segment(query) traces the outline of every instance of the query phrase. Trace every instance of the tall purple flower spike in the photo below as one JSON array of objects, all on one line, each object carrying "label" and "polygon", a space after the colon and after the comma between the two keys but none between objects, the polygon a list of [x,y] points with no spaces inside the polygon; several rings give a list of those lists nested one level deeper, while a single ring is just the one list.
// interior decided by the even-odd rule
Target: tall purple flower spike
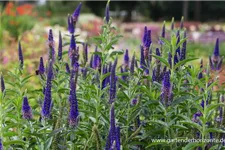
[{"label": "tall purple flower spike", "polygon": [[69,119],[69,123],[71,127],[76,127],[78,125],[78,121],[80,120],[78,120],[79,114],[78,107],[78,103],[76,95],[76,88],[74,80],[74,72],[72,72],[70,78],[70,93],[69,98],[70,106]]},{"label": "tall purple flower spike", "polygon": [[1,137],[0,138],[0,150],[3,150],[3,145]]},{"label": "tall purple flower spike", "polygon": [[[203,78],[203,74],[202,71],[203,73],[202,69],[201,71],[198,75],[198,79],[199,79]],[[203,60],[201,59],[200,65],[200,69],[204,68],[203,67]]]},{"label": "tall purple flower spike", "polygon": [[32,119],[33,114],[32,116],[32,110],[29,104],[28,99],[26,96],[23,98],[22,110],[23,118],[28,120]]},{"label": "tall purple flower spike", "polygon": [[49,51],[49,60],[50,60],[54,61],[55,59],[55,44],[53,36],[52,29],[49,30],[48,41],[48,45],[50,50]]},{"label": "tall purple flower spike", "polygon": [[146,64],[144,54],[144,50],[143,46],[140,46],[140,51],[141,49],[140,56],[140,68],[144,69],[146,66]]},{"label": "tall purple flower spike", "polygon": [[23,55],[23,54],[20,41],[19,40],[18,47],[18,52],[20,64],[20,68],[23,69],[24,62]]},{"label": "tall purple flower spike", "polygon": [[59,37],[58,50],[58,59],[61,60],[62,58],[62,38],[60,30],[59,32]]},{"label": "tall purple flower spike", "polygon": [[1,73],[1,89],[2,93],[3,93],[5,89],[5,85],[3,75]]},{"label": "tall purple flower spike", "polygon": [[110,18],[109,9],[109,3],[108,1],[105,9],[105,15],[106,23],[109,23]]},{"label": "tall purple flower spike", "polygon": [[68,25],[68,31],[71,33],[69,34],[74,34],[75,30],[74,22],[73,17],[74,16],[68,15],[68,21],[67,19]]},{"label": "tall purple flower spike", "polygon": [[161,99],[162,103],[164,103],[166,106],[170,105],[170,104],[172,100],[172,86],[170,82],[170,74],[168,70],[164,75],[164,77],[162,83],[161,95]]},{"label": "tall purple flower spike", "polygon": [[49,118],[50,116],[52,102],[51,89],[52,85],[53,71],[52,60],[50,60],[48,68],[48,72],[47,77],[46,85],[44,97],[44,101],[42,107],[42,117],[45,118]]},{"label": "tall purple flower spike", "polygon": [[38,72],[40,75],[45,73],[45,71],[44,62],[42,57],[40,57],[39,69]]},{"label": "tall purple flower spike", "polygon": [[223,57],[220,56],[219,45],[219,40],[217,37],[216,44],[214,50],[213,55],[209,57],[210,66],[211,70],[215,70],[216,71],[220,70],[222,65]]},{"label": "tall purple flower spike", "polygon": [[120,139],[120,127],[118,125],[116,128],[116,150],[120,150],[120,144],[121,146]]},{"label": "tall purple flower spike", "polygon": [[116,80],[117,82],[116,75],[116,70],[117,62],[117,58],[116,58],[112,67],[111,67],[110,82],[110,90],[109,88],[110,92],[110,96],[109,103],[111,104],[115,101],[116,93]]},{"label": "tall purple flower spike", "polygon": [[[179,42],[180,44],[180,33],[178,29],[176,36],[177,40],[177,44],[176,42],[177,46]],[[177,52],[180,58],[180,48],[179,46],[176,50],[176,54]]]},{"label": "tall purple flower spike", "polygon": [[125,69],[128,69],[129,65],[129,53],[127,49],[126,50],[124,56],[124,63]]},{"label": "tall purple flower spike", "polygon": [[80,14],[81,6],[82,8],[82,3],[79,3],[79,4],[72,15],[73,20],[74,24],[75,27],[77,20],[78,22],[78,18]]},{"label": "tall purple flower spike", "polygon": [[65,72],[70,73],[70,68],[68,63],[65,64],[66,70],[67,71]]},{"label": "tall purple flower spike", "polygon": [[165,20],[163,24],[161,36],[164,38],[165,38]]},{"label": "tall purple flower spike", "polygon": [[[117,137],[117,132],[115,120],[115,116],[114,103],[111,104],[110,115],[110,127],[108,136],[106,144],[105,150],[112,150],[117,146],[115,145],[118,140]],[[120,144],[119,142],[118,144]]]},{"label": "tall purple flower spike", "polygon": [[[182,60],[186,59],[186,50],[187,40],[185,40],[182,45],[181,53],[180,60]],[[186,38],[186,31],[184,31],[184,38]]]},{"label": "tall purple flower spike", "polygon": [[[101,67],[101,58],[98,56],[100,55],[94,54],[93,61],[93,65],[94,69],[100,69]],[[96,45],[95,53],[96,52],[98,52],[97,47]]]},{"label": "tall purple flower spike", "polygon": [[130,72],[133,76],[134,73],[135,63],[135,54],[134,54],[131,61],[130,68]]}]

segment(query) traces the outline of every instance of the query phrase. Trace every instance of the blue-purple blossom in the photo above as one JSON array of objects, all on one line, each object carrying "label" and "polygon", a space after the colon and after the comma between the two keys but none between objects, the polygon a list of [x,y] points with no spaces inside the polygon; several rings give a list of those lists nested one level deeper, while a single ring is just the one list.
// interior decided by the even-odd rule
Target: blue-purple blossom
[{"label": "blue-purple blossom", "polygon": [[45,71],[44,62],[42,57],[40,57],[40,60],[38,72],[40,75],[45,73]]},{"label": "blue-purple blossom", "polygon": [[135,98],[131,100],[131,105],[134,106],[138,103],[138,99],[136,98]]},{"label": "blue-purple blossom", "polygon": [[134,74],[135,62],[135,54],[134,54],[131,61],[130,68],[130,72],[132,76]]},{"label": "blue-purple blossom", "polygon": [[161,56],[161,54],[159,48],[156,48],[156,54],[157,56]]},{"label": "blue-purple blossom", "polygon": [[22,110],[23,118],[29,120],[30,118],[31,120],[33,115],[32,114],[32,110],[29,104],[28,99],[26,96],[24,97],[23,98]]},{"label": "blue-purple blossom", "polygon": [[68,15],[67,24],[68,22],[68,30],[70,34],[74,34],[75,30],[74,21],[72,16],[70,15]]},{"label": "blue-purple blossom", "polygon": [[52,85],[53,71],[52,61],[50,60],[48,68],[47,78],[45,90],[44,101],[42,107],[42,117],[45,118],[49,118],[50,116],[50,114],[52,102],[51,89]]},{"label": "blue-purple blossom", "polygon": [[[186,50],[187,40],[185,40],[182,45],[181,53],[180,60],[182,60],[186,59]],[[186,31],[184,31],[184,40],[186,37]]]},{"label": "blue-purple blossom", "polygon": [[83,43],[83,59],[85,63],[85,65],[88,61],[88,44],[87,43]]},{"label": "blue-purple blossom", "polygon": [[168,56],[168,62],[170,65],[170,69],[172,66],[172,55],[169,51]]},{"label": "blue-purple blossom", "polygon": [[3,93],[5,89],[5,85],[3,75],[1,75],[1,89],[2,93]]},{"label": "blue-purple blossom", "polygon": [[129,66],[129,53],[127,49],[126,50],[124,56],[124,64],[126,70]]},{"label": "blue-purple blossom", "polygon": [[[102,89],[106,87],[108,83],[107,78],[109,77],[106,77],[102,82]],[[104,65],[103,70],[103,74],[104,74],[108,73],[108,69],[106,65]]]},{"label": "blue-purple blossom", "polygon": [[199,117],[202,116],[202,113],[200,111],[196,112],[193,116],[192,121],[198,123],[199,123]]},{"label": "blue-purple blossom", "polygon": [[203,70],[202,72],[203,66],[203,60],[201,59],[200,65],[200,69],[201,69],[199,74],[198,75],[198,79],[199,79],[203,78]]},{"label": "blue-purple blossom", "polygon": [[[125,72],[125,68],[124,70],[122,66],[120,68],[120,72],[123,73]],[[121,75],[123,76],[121,77],[124,82],[126,80],[126,76],[125,75]]]},{"label": "blue-purple blossom", "polygon": [[[101,67],[101,59],[98,54],[95,54],[94,53],[93,61],[93,65],[94,69],[100,69]],[[97,47],[97,45],[95,51],[97,53],[98,52]]]},{"label": "blue-purple blossom", "polygon": [[79,59],[79,47],[76,47],[76,44],[74,35],[72,35],[71,38],[69,52],[69,56],[71,64],[71,66],[75,71],[78,67],[79,65],[78,61]]},{"label": "blue-purple blossom", "polygon": [[116,150],[120,150],[120,144],[121,146],[120,139],[120,127],[118,125],[116,128]]},{"label": "blue-purple blossom", "polygon": [[172,100],[172,86],[170,82],[170,74],[168,70],[167,72],[165,72],[162,83],[161,96],[161,100],[166,106],[170,104]]},{"label": "blue-purple blossom", "polygon": [[141,49],[140,56],[140,68],[144,69],[146,66],[146,64],[144,54],[144,50],[143,46],[140,46],[140,51]]},{"label": "blue-purple blossom", "polygon": [[0,138],[0,150],[3,150],[3,145],[1,137]]},{"label": "blue-purple blossom", "polygon": [[68,52],[70,59],[72,56],[73,51],[77,50],[76,49],[76,46],[75,37],[76,36],[72,35],[71,34],[70,45]]},{"label": "blue-purple blossom", "polygon": [[213,55],[209,57],[210,67],[212,70],[220,70],[222,65],[223,57],[220,56],[219,45],[219,40],[217,37],[216,44],[214,50]]},{"label": "blue-purple blossom", "polygon": [[78,16],[79,18],[81,7],[82,7],[82,3],[79,3],[79,4],[75,10],[72,16],[74,24],[75,27],[77,20],[78,22]]},{"label": "blue-purple blossom", "polygon": [[50,60],[54,61],[55,57],[55,44],[53,36],[52,29],[50,29],[49,32],[48,39],[49,53],[49,60]]},{"label": "blue-purple blossom", "polygon": [[70,73],[70,68],[68,63],[65,64],[66,70],[67,71],[65,72]]},{"label": "blue-purple blossom", "polygon": [[144,57],[146,60],[149,56],[148,57],[149,53],[149,49],[152,42],[151,39],[151,30],[148,30],[146,26],[144,29],[144,32],[142,44],[144,53]]},{"label": "blue-purple blossom", "polygon": [[70,106],[69,119],[69,123],[71,127],[75,127],[78,125],[79,117],[78,119],[79,114],[78,107],[78,103],[76,95],[76,86],[74,80],[74,72],[71,72],[70,81],[70,93],[69,98]]},{"label": "blue-purple blossom", "polygon": [[60,30],[59,32],[59,37],[58,50],[58,59],[61,60],[62,58],[62,38]]},{"label": "blue-purple blossom", "polygon": [[116,80],[117,82],[116,77],[116,70],[117,62],[117,58],[116,58],[112,67],[111,67],[110,82],[110,90],[109,88],[110,92],[110,97],[109,102],[111,105],[114,101],[116,96]]},{"label": "blue-purple blossom", "polygon": [[94,68],[93,65],[93,61],[94,55],[91,55],[90,63],[89,67],[90,65],[90,68]]},{"label": "blue-purple blossom", "polygon": [[109,11],[109,3],[108,1],[105,9],[105,17],[106,23],[109,23],[110,16]]},{"label": "blue-purple blossom", "polygon": [[20,41],[19,40],[18,47],[18,53],[20,65],[20,68],[23,69],[24,60],[23,59],[23,54]]},{"label": "blue-purple blossom", "polygon": [[[178,29],[176,36],[177,40],[176,46],[177,45],[180,43],[180,33]],[[180,56],[180,45],[176,50],[176,55],[178,52],[179,58]]]}]

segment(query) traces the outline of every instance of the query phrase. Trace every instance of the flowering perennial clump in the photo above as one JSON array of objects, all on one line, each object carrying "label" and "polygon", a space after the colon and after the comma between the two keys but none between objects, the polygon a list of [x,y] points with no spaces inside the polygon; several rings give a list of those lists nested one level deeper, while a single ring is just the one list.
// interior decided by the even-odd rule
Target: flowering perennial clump
[{"label": "flowering perennial clump", "polygon": [[[165,21],[159,38],[151,37],[151,29],[147,26],[143,28],[143,34],[140,45],[140,49],[134,51],[130,49],[119,50],[114,45],[118,43],[121,36],[112,23],[113,21],[110,15],[109,0],[106,5],[104,23],[102,27],[102,31],[98,36],[84,42],[80,38],[76,33],[76,27],[83,3],[79,3],[75,11],[68,16],[67,21],[68,25],[66,34],[59,32],[58,51],[57,57],[55,53],[55,45],[53,28],[49,30],[47,42],[48,52],[48,59],[44,60],[45,56],[40,56],[40,60],[37,66],[36,77],[35,72],[31,75],[26,75],[26,64],[23,56],[21,42],[18,46],[18,55],[19,61],[14,70],[1,73],[0,110],[0,150],[5,149],[47,149],[51,150],[68,149],[94,149],[98,150],[147,149],[198,149],[224,149],[225,143],[202,142],[198,143],[157,143],[151,139],[168,139],[189,137],[203,139],[224,138],[225,121],[224,116],[225,109],[224,90],[224,84],[218,84],[219,73],[222,69],[223,57],[220,52],[218,38],[214,51],[208,61],[201,59],[200,64],[192,60],[198,60],[188,55],[187,43],[188,33],[185,28],[185,23],[182,17],[179,29],[175,27],[174,18],[171,22],[171,32],[167,30]],[[39,79],[38,85],[33,85],[33,78]],[[160,39],[156,44],[153,39]],[[218,74],[214,77],[210,72]],[[29,82],[32,86],[26,86]],[[64,46],[68,46],[67,51]],[[68,52],[68,56],[63,54]]]}]

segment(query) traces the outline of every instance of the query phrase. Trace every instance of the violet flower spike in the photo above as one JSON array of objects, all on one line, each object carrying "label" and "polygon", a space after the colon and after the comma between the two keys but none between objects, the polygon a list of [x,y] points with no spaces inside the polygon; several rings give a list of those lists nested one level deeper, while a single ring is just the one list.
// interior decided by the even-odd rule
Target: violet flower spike
[{"label": "violet flower spike", "polygon": [[129,65],[129,53],[127,49],[126,50],[124,56],[124,61],[125,69],[128,69]]},{"label": "violet flower spike", "polygon": [[32,118],[33,114],[32,116],[32,110],[29,104],[28,99],[26,96],[24,97],[23,98],[22,110],[23,118],[27,120],[33,119]]},{"label": "violet flower spike", "polygon": [[70,45],[68,53],[70,58],[72,57],[73,50],[74,52],[76,50],[76,46],[75,37],[76,36],[72,35],[71,34]]},{"label": "violet flower spike", "polygon": [[65,64],[66,68],[66,72],[70,74],[70,68],[68,63]]},{"label": "violet flower spike", "polygon": [[5,85],[3,75],[1,73],[1,88],[2,94],[5,90]]},{"label": "violet flower spike", "polygon": [[168,70],[164,75],[163,81],[162,82],[161,97],[162,102],[167,106],[171,103],[172,99],[172,86],[170,82],[170,74]]},{"label": "violet flower spike", "polygon": [[135,54],[134,54],[131,61],[130,68],[130,72],[132,76],[134,74],[135,60]]},{"label": "violet flower spike", "polygon": [[[93,60],[94,58],[93,62],[93,65],[94,69],[99,69],[101,66],[101,58],[96,54],[94,54]],[[95,53],[96,52],[98,52],[97,47],[96,45]]]},{"label": "violet flower spike", "polygon": [[161,37],[165,38],[165,21],[164,21],[162,29]]},{"label": "violet flower spike", "polygon": [[220,70],[222,65],[223,57],[220,56],[219,45],[219,40],[217,37],[216,44],[214,50],[213,55],[209,57],[210,67],[212,70],[218,71]]},{"label": "violet flower spike", "polygon": [[114,101],[116,96],[116,80],[117,82],[116,77],[116,73],[117,59],[119,58],[116,58],[112,67],[111,67],[110,82],[110,90],[109,88],[110,94],[110,98],[109,102],[111,105]]},{"label": "violet flower spike", "polygon": [[92,55],[90,61],[90,66],[89,64],[90,68],[94,68],[93,63],[93,59],[94,55]]},{"label": "violet flower spike", "polygon": [[110,130],[111,134],[109,135],[111,135],[110,142],[110,146],[111,148],[114,142],[115,140],[116,142],[116,129],[115,120],[115,116],[114,103],[111,104],[110,115]]},{"label": "violet flower spike", "polygon": [[108,0],[105,10],[105,19],[107,24],[108,24],[110,19],[109,8],[109,2]]},{"label": "violet flower spike", "polygon": [[24,63],[23,54],[20,41],[19,40],[18,47],[18,53],[20,65],[20,69],[24,69],[23,68]]},{"label": "violet flower spike", "polygon": [[45,73],[45,69],[43,59],[44,58],[40,57],[39,69],[38,70],[39,74],[41,75]]},{"label": "violet flower spike", "polygon": [[44,118],[48,118],[50,117],[50,113],[51,109],[52,101],[51,91],[52,83],[51,81],[53,77],[53,71],[52,60],[50,60],[48,68],[48,71],[46,84],[44,97],[44,101],[42,107],[42,117]]},{"label": "violet flower spike", "polygon": [[203,66],[203,60],[201,58],[200,67],[201,71],[200,72],[198,75],[198,79],[199,79],[203,78],[203,74],[202,70]]},{"label": "violet flower spike", "polygon": [[145,60],[144,57],[145,59],[144,54],[144,50],[143,46],[140,46],[140,51],[141,49],[140,56],[141,54],[140,59],[140,68],[144,69],[146,66]]},{"label": "violet flower spike", "polygon": [[[181,54],[181,58],[179,59],[183,60],[186,59],[186,50],[187,40],[185,40],[182,45]],[[184,38],[186,38],[186,31],[184,31]]]},{"label": "violet flower spike", "polygon": [[[180,33],[178,29],[176,36],[177,40],[176,46],[177,45],[180,43]],[[180,58],[180,48],[179,46],[176,50],[176,54],[177,52]]]},{"label": "violet flower spike", "polygon": [[121,146],[120,139],[120,127],[118,125],[116,128],[116,150],[120,150],[120,144]]},{"label": "violet flower spike", "polygon": [[58,50],[58,60],[61,60],[62,58],[62,38],[60,30],[59,32],[59,37]]},{"label": "violet flower spike", "polygon": [[2,140],[0,136],[0,150],[3,150],[4,149],[3,146]]},{"label": "violet flower spike", "polygon": [[78,22],[78,18],[80,14],[81,6],[82,8],[82,4],[81,1],[75,10],[72,16],[74,24],[75,27],[77,20]]},{"label": "violet flower spike", "polygon": [[52,59],[50,60],[54,61],[55,55],[55,44],[53,36],[52,29],[50,29],[49,32],[48,41],[48,45],[50,50],[49,51],[49,60]]},{"label": "violet flower spike", "polygon": [[68,30],[70,34],[74,34],[75,30],[74,21],[72,16],[70,15],[68,15],[68,21],[67,19],[68,25]]},{"label": "violet flower spike", "polygon": [[76,127],[78,124],[79,118],[78,103],[76,95],[76,87],[74,81],[74,72],[72,72],[70,78],[70,93],[69,98],[70,106],[69,119],[69,123],[71,127]]}]

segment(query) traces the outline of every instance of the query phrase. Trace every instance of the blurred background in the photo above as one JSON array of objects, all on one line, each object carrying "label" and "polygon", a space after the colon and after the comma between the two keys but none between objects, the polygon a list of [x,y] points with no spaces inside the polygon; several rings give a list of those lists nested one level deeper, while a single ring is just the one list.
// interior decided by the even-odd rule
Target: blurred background
[{"label": "blurred background", "polygon": [[[110,14],[113,19],[113,24],[119,29],[119,33],[123,35],[123,36],[116,48],[124,49],[128,49],[132,51],[139,51],[139,46],[140,44],[144,26],[147,25],[152,31],[152,37],[153,41],[157,46],[158,37],[161,33],[162,24],[165,19],[166,22],[167,35],[169,37],[170,23],[173,16],[175,20],[175,27],[179,27],[181,17],[184,16],[185,20],[184,26],[188,32],[189,42],[187,50],[189,54],[199,56],[206,59],[212,53],[217,36],[220,40],[221,52],[225,56],[225,14],[225,2],[221,1],[147,1],[115,1],[111,0],[110,5]],[[29,72],[33,72],[38,65],[38,61],[40,56],[47,58],[47,48],[46,44],[49,28],[53,29],[54,36],[56,43],[56,48],[57,50],[58,32],[61,31],[64,39],[64,43],[69,40],[66,36],[67,32],[67,15],[73,13],[79,2],[77,1],[48,1],[44,0],[30,1],[14,0],[16,1],[0,1],[0,13],[1,19],[0,26],[0,66],[1,70],[9,69],[16,66],[15,65],[18,60],[17,55],[18,40],[21,41],[25,59],[25,66],[26,64]],[[82,6],[81,13],[75,33],[80,35],[78,39],[79,41],[83,42],[87,41],[90,37],[96,36],[101,30],[101,26],[103,22],[106,1],[84,1]]]}]

